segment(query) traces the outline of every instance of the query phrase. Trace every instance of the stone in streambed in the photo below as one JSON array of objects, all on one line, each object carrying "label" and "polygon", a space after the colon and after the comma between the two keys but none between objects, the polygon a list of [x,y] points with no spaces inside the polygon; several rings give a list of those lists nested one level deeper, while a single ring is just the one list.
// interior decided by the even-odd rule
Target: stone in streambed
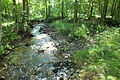
[{"label": "stone in streambed", "polygon": [[51,75],[55,74],[52,72],[54,71],[50,71],[46,74]]},{"label": "stone in streambed", "polygon": [[38,50],[38,53],[44,53],[44,50]]},{"label": "stone in streambed", "polygon": [[0,78],[0,80],[5,80],[5,78]]}]

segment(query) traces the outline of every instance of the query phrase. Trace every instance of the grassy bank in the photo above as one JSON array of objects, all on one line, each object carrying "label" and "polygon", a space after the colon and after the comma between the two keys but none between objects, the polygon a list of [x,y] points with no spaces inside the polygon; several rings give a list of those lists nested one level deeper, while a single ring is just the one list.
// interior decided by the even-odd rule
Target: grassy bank
[{"label": "grassy bank", "polygon": [[77,66],[80,71],[79,77],[83,80],[118,80],[120,79],[120,68],[119,70],[120,64],[119,65],[120,59],[120,28],[116,27],[110,27],[104,24],[98,24],[97,22],[85,21],[84,21],[79,24],[74,25],[74,27],[73,28],[73,24],[69,23],[69,21],[65,20],[61,20],[53,23],[54,28],[60,33],[67,36],[71,39],[78,40],[84,44],[88,43],[87,44],[84,48],[80,50],[75,52],[72,56],[72,59],[73,61]]}]

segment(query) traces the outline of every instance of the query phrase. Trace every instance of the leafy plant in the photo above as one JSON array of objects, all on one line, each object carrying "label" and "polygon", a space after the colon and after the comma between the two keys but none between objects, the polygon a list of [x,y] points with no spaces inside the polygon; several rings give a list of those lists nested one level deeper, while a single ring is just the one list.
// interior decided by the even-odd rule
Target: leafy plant
[{"label": "leafy plant", "polygon": [[[17,40],[21,39],[20,35],[19,35],[14,31],[14,27],[13,26],[15,25],[11,24],[7,24],[9,23],[9,21],[7,22],[6,20],[5,22],[2,29],[3,29],[2,42],[1,40],[0,49],[0,55],[4,54],[5,52],[4,53],[5,49],[12,49],[11,44],[11,42],[15,42],[13,41]],[[5,26],[5,24],[6,24],[6,25]]]},{"label": "leafy plant", "polygon": [[4,46],[2,45],[0,45],[0,55],[4,54]]},{"label": "leafy plant", "polygon": [[[91,78],[93,78],[93,80],[105,80],[109,79],[107,80],[119,80],[120,78],[120,74],[119,76],[120,68],[119,70],[120,64],[119,65],[120,59],[120,43],[119,45],[120,41],[120,28],[111,28],[107,30],[98,34],[93,38],[94,42],[91,48],[90,46],[86,52],[86,48],[85,50],[81,50],[77,52],[73,55],[73,59],[76,64],[81,68],[82,68],[84,72],[80,74],[83,75],[85,76],[81,76],[86,79]],[[102,76],[107,79],[104,79],[96,79],[95,76],[98,77],[96,76],[100,73],[98,72],[97,74],[96,70],[102,71],[101,70],[105,71],[104,72],[103,74],[102,72]],[[99,66],[101,66],[102,64],[103,68],[99,68]],[[91,66],[93,70],[92,72],[90,66]],[[87,63],[84,65],[82,64]],[[95,67],[96,65],[96,69]],[[96,74],[93,74],[94,73]],[[91,75],[92,74],[94,75]]]},{"label": "leafy plant", "polygon": [[87,38],[88,37],[90,32],[88,28],[83,24],[82,25],[76,28],[74,32],[73,30],[73,32],[69,34],[69,37],[76,38],[80,38],[78,39],[83,38]]},{"label": "leafy plant", "polygon": [[64,20],[61,20],[54,22],[53,25],[56,30],[61,33],[64,34],[68,35],[73,28],[73,25]]},{"label": "leafy plant", "polygon": [[4,26],[3,29],[3,40],[1,41],[5,42],[9,42],[20,39],[20,36],[13,30],[15,29],[10,27],[14,25],[10,25],[8,26]]}]

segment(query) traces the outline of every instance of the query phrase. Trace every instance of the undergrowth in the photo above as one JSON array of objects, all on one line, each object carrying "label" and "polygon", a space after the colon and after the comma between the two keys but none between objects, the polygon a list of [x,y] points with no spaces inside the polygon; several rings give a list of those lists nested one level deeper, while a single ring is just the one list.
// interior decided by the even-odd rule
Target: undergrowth
[{"label": "undergrowth", "polygon": [[80,75],[81,75],[81,79],[84,80],[88,79],[97,80],[119,80],[120,78],[120,68],[119,70],[120,64],[119,65],[120,59],[120,28],[111,28],[105,31],[100,33],[93,37],[93,40],[94,42],[90,48],[78,51],[74,54],[73,55],[73,60],[80,69],[82,71]]},{"label": "undergrowth", "polygon": [[21,36],[17,34],[13,26],[17,25],[12,22],[6,22],[6,20],[3,24],[2,30],[3,30],[2,34],[3,32],[2,36],[2,40],[0,44],[0,55],[4,54],[6,49],[12,49],[11,43],[14,43],[14,41],[21,39]]},{"label": "undergrowth", "polygon": [[68,35],[73,29],[73,24],[68,23],[66,20],[58,20],[60,21],[55,21],[53,24],[53,26],[56,30],[57,31],[60,33],[65,34],[63,35]]},{"label": "undergrowth", "polygon": [[119,65],[120,59],[120,28],[110,28],[106,26],[103,24],[99,24],[95,22],[88,21],[84,21],[79,24],[78,25],[73,27],[73,25],[69,23],[65,20],[59,20],[61,21],[54,22],[53,25],[55,29],[59,32],[63,34],[67,34],[67,36],[75,40],[82,40],[84,42],[86,40],[90,42],[89,46],[86,46],[81,50],[75,52],[72,57],[73,62],[75,63],[80,70],[81,71],[79,77],[80,75],[81,80],[116,80],[120,80],[120,63]]}]

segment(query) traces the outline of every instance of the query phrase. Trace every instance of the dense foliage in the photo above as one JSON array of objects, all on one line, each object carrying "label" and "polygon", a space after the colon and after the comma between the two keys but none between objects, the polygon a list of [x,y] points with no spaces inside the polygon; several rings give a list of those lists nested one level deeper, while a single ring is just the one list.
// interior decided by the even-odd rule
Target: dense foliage
[{"label": "dense foliage", "polygon": [[12,49],[11,43],[15,43],[13,42],[22,38],[15,32],[15,27],[12,26],[15,26],[14,22],[7,21],[5,20],[3,24],[3,29],[2,27],[3,31],[2,30],[3,33],[2,38],[3,38],[1,42],[0,50],[0,54],[4,54],[5,53],[4,50],[7,49]]},{"label": "dense foliage", "polygon": [[[54,23],[53,24],[58,32],[64,33],[67,31],[63,29],[65,29],[70,30],[67,36],[73,39],[82,41],[84,43],[89,42],[84,48],[80,50],[75,52],[72,57],[72,59],[77,66],[80,70],[80,78],[83,80],[89,79],[96,80],[119,80],[120,78],[119,74],[120,68],[119,70],[120,64],[119,66],[120,55],[119,57],[120,49],[120,43],[119,45],[120,39],[120,28],[109,28],[103,27],[104,25],[102,24],[101,26],[100,24],[96,25],[85,21],[85,22],[74,28],[69,27],[69,29],[67,28],[61,28],[63,27],[67,27],[64,25],[70,26],[70,23],[66,22],[68,21],[61,20],[63,21],[58,21]],[[89,26],[93,26],[92,28]],[[95,33],[93,32],[96,31]],[[96,27],[98,28],[95,28]]]},{"label": "dense foliage", "polygon": [[[98,79],[98,75],[100,78],[100,80],[108,80],[105,78],[112,78],[109,80],[116,80],[116,79],[119,80],[120,78],[119,74],[120,68],[119,70],[120,64],[119,66],[120,56],[119,57],[120,49],[120,43],[119,45],[120,37],[120,28],[111,28],[105,31],[100,33],[93,37],[93,42],[92,47],[90,47],[87,49],[81,50],[77,52],[73,55],[73,59],[78,66],[80,67],[82,72],[81,73],[81,77],[85,79],[96,79],[94,80]],[[113,79],[114,77],[115,79]]]}]

